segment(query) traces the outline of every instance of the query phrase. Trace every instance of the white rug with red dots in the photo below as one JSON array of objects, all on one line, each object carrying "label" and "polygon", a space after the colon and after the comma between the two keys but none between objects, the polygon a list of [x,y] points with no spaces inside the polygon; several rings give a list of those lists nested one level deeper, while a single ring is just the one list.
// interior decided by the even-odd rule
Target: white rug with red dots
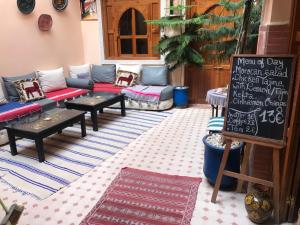
[{"label": "white rug with red dots", "polygon": [[[203,164],[203,149],[202,138],[206,133],[206,128],[208,120],[211,115],[211,111],[209,105],[205,108],[196,106],[185,109],[179,109],[161,123],[140,136],[134,141],[116,154],[67,187],[52,195],[48,198],[40,201],[28,196],[23,196],[4,185],[0,183],[0,193],[2,199],[9,205],[13,203],[17,203],[25,206],[25,210],[20,220],[20,225],[78,225],[92,209],[104,193],[110,184],[119,173],[122,167],[129,167],[161,173],[168,174],[197,177],[204,178],[199,187],[196,204],[191,222],[192,225],[245,225],[252,224],[249,220],[243,202],[244,194],[240,194],[233,192],[226,192],[220,191],[217,200],[217,205],[210,202],[213,189],[207,182],[202,170]],[[4,212],[0,211],[0,219]]]}]

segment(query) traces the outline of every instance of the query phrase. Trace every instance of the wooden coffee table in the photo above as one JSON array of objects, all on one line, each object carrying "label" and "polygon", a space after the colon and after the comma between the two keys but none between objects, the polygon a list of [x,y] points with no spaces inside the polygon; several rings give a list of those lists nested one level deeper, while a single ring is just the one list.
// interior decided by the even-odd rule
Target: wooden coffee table
[{"label": "wooden coffee table", "polygon": [[78,98],[74,100],[68,101],[65,104],[67,109],[75,109],[84,111],[88,111],[91,113],[91,117],[94,131],[98,131],[98,127],[97,112],[102,113],[104,108],[107,107],[111,106],[116,103],[120,102],[121,108],[121,115],[124,116],[126,115],[125,104],[125,98],[123,94],[116,94],[100,92],[98,93],[94,93],[90,96],[85,96]]},{"label": "wooden coffee table", "polygon": [[45,159],[43,145],[43,138],[44,138],[56,133],[61,133],[64,128],[71,126],[76,123],[81,122],[81,135],[82,137],[86,136],[85,115],[86,112],[75,110],[59,109],[55,109],[30,118],[26,118],[22,123],[11,125],[5,127],[7,130],[11,152],[12,155],[17,155],[16,141],[16,137],[27,138],[35,141],[39,162],[43,162]]}]

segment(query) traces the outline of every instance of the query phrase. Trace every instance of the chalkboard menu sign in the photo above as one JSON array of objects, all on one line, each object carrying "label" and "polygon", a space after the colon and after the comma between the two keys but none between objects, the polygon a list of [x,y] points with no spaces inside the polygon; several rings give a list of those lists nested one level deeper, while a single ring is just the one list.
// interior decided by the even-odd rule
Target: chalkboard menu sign
[{"label": "chalkboard menu sign", "polygon": [[266,142],[270,141],[281,142],[285,141],[285,135],[287,123],[288,109],[293,78],[294,66],[294,56],[281,56],[237,55],[232,57],[231,74],[231,81],[228,96],[228,105],[226,113],[224,134],[234,133],[241,137],[247,137],[251,136],[258,139]]}]

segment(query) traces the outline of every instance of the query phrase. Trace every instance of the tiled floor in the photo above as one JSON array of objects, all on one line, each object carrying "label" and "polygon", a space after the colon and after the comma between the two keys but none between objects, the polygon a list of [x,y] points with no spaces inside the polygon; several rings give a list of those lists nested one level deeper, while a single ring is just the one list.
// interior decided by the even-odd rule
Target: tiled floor
[{"label": "tiled floor", "polygon": [[197,201],[191,224],[195,225],[208,224],[216,224],[243,225],[252,224],[247,217],[243,202],[243,195],[232,192],[219,192],[218,203],[213,205],[210,201],[213,188],[206,181],[202,171],[203,161],[203,149],[202,138],[206,133],[207,120],[210,115],[210,110],[197,107],[191,107],[187,109],[176,110],[174,114],[166,119],[159,125],[153,128],[144,134],[117,154],[107,160],[100,166],[90,172],[66,188],[53,195],[47,199],[42,201],[37,201],[14,192],[2,184],[0,184],[0,194],[7,204],[15,202],[22,204],[26,207],[24,214],[20,220],[20,224],[41,225],[53,225],[57,224],[70,225],[77,225],[91,209],[104,192],[110,183],[123,167],[130,167],[143,169],[162,173],[202,177],[203,181],[200,185]]}]

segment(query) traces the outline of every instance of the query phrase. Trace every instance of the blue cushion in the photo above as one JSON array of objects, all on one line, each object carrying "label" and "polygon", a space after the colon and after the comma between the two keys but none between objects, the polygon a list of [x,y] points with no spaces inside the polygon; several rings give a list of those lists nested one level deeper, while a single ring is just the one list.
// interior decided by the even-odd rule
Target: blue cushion
[{"label": "blue cushion", "polygon": [[19,96],[19,95],[15,87],[14,86],[13,82],[19,80],[23,80],[35,78],[36,76],[35,72],[31,73],[26,75],[10,77],[2,77],[7,93],[9,102],[10,101],[18,101],[20,99]]},{"label": "blue cushion", "polygon": [[116,66],[114,65],[92,65],[91,75],[92,79],[94,82],[107,83],[114,83],[114,82],[116,78]]},{"label": "blue cushion", "polygon": [[210,131],[222,131],[224,124],[224,117],[214,117],[210,119],[208,123],[207,130]]},{"label": "blue cushion", "polygon": [[89,79],[90,78],[90,74],[88,71],[87,73],[83,73],[77,74],[77,78],[82,79]]},{"label": "blue cushion", "polygon": [[168,84],[168,70],[167,66],[143,66],[142,71],[142,76],[141,83],[144,85],[160,86],[164,86]]}]

